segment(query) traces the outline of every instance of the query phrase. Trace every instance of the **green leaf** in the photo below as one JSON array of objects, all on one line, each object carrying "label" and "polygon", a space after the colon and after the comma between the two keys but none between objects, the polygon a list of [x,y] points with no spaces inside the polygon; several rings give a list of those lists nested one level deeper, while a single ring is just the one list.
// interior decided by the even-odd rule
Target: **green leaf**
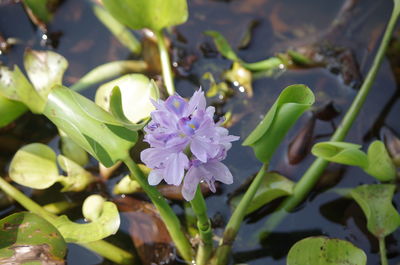
[{"label": "green leaf", "polygon": [[287,265],[366,265],[367,262],[367,258],[363,250],[358,248],[348,241],[337,239],[332,239],[324,237],[310,237],[302,240],[293,245],[289,251],[287,259]]},{"label": "green leaf", "polygon": [[51,120],[59,129],[63,131],[74,141],[107,167],[114,165],[118,161],[123,160],[129,156],[129,150],[137,142],[137,132],[131,131],[125,128],[110,114],[102,109],[93,102],[75,92],[64,87],[55,87],[49,95],[47,104],[43,114]]},{"label": "green leaf", "polygon": [[55,1],[53,0],[24,0],[23,2],[33,13],[33,14],[43,22],[47,24],[51,21],[53,16],[51,11],[49,7],[52,1],[53,2]]},{"label": "green leaf", "polygon": [[109,82],[101,86],[97,91],[95,99],[96,103],[104,109],[111,112],[118,120],[128,126],[131,124],[132,128],[138,127],[139,129],[143,127],[142,125],[138,126],[135,124],[149,117],[151,112],[155,109],[150,99],[154,99],[155,100],[159,98],[159,91],[155,83],[142,74],[130,74]]},{"label": "green leaf", "polygon": [[102,212],[105,199],[101,196],[97,194],[96,194],[88,196],[83,203],[82,210],[83,215],[87,220],[92,221],[96,220],[100,217]]},{"label": "green leaf", "polygon": [[395,180],[396,176],[396,170],[395,166],[390,157],[384,143],[380,141],[375,141],[369,145],[367,154],[368,156],[368,165],[365,169],[366,172],[377,179],[381,181],[390,181]]},{"label": "green leaf", "polygon": [[240,63],[236,62],[234,62],[231,69],[227,71],[225,71],[223,75],[225,79],[226,80],[236,85],[237,86],[241,86],[240,90],[242,88],[243,88],[249,98],[253,96],[252,79],[252,73],[248,70],[243,67]]},{"label": "green leaf", "polygon": [[203,33],[206,35],[212,37],[215,44],[219,52],[225,57],[230,60],[235,61],[240,61],[240,59],[233,50],[228,42],[223,35],[216,31],[210,30]]},{"label": "green leaf", "polygon": [[100,216],[95,220],[93,222],[84,224],[80,224],[70,221],[67,216],[63,215],[55,220],[54,224],[61,233],[67,242],[78,243],[86,243],[95,241],[100,240],[111,235],[117,233],[120,223],[119,213],[117,207],[114,203],[110,202],[104,202]]},{"label": "green leaf", "polygon": [[53,185],[57,180],[59,176],[56,161],[56,155],[54,151],[46,145],[38,143],[34,143],[25,146],[18,150],[11,162],[9,172],[10,178],[15,182],[21,185],[36,189],[45,189]]},{"label": "green leaf", "polygon": [[392,203],[393,194],[396,188],[395,185],[387,184],[375,184],[373,185],[362,185],[352,190],[351,194],[354,199],[359,205],[363,211],[367,219],[367,227],[370,232],[379,239],[383,238],[395,231],[400,225],[400,215],[394,207]]},{"label": "green leaf", "polygon": [[15,120],[28,110],[27,109],[25,105],[17,101],[11,100],[10,100],[5,97],[0,93],[0,113],[3,115],[0,115],[0,128],[1,128],[7,125]]},{"label": "green leaf", "polygon": [[358,166],[365,169],[368,165],[368,160],[367,156],[363,151],[359,150],[361,147],[361,145],[343,142],[336,142],[330,141],[332,142],[323,142],[315,144],[312,149],[312,154],[316,156],[332,162],[348,165],[354,166]]},{"label": "green leaf", "polygon": [[311,90],[306,85],[291,85],[284,89],[264,118],[260,123],[244,141],[243,145],[252,146],[256,156],[261,162],[268,162],[276,149],[286,134],[287,132],[296,121],[307,109],[309,109],[314,102],[315,98]]},{"label": "green leaf", "polygon": [[57,53],[50,51],[42,51],[26,50],[24,57],[24,66],[28,76],[32,83],[35,89],[40,95],[43,99],[47,99],[48,95],[53,87],[56,85],[62,85],[62,80],[64,73],[68,66],[68,62],[64,57]]},{"label": "green leaf", "polygon": [[84,166],[89,162],[89,158],[87,152],[81,147],[74,142],[70,137],[66,135],[63,131],[59,130],[60,140],[60,145],[61,153],[78,164],[82,166]]},{"label": "green leaf", "polygon": [[38,93],[29,81],[25,77],[17,66],[15,66],[13,71],[12,71],[6,67],[0,67],[0,94],[9,99],[21,102],[27,106],[33,113],[41,114],[45,106],[46,102]]},{"label": "green leaf", "polygon": [[137,29],[148,28],[155,31],[159,31],[164,28],[184,23],[188,17],[187,0],[134,0],[136,1],[128,0],[102,0],[105,7],[117,20],[133,29]]},{"label": "green leaf", "polygon": [[27,212],[20,212],[8,216],[0,220],[0,264],[61,264],[67,251],[67,247],[65,241],[57,229],[50,223],[41,217],[35,214]]},{"label": "green leaf", "polygon": [[[290,195],[293,193],[294,183],[290,180],[283,176],[277,173],[273,172],[268,172],[265,176],[253,199],[252,200],[250,205],[245,214],[249,214],[277,198]],[[233,197],[230,201],[231,206],[235,209],[243,197],[243,194]]]},{"label": "green leaf", "polygon": [[67,177],[60,176],[58,180],[64,187],[61,191],[65,192],[68,191],[72,191],[77,192],[85,190],[87,187],[94,179],[93,175],[78,164],[63,155],[59,155],[57,158],[59,164],[62,169],[67,173]]}]

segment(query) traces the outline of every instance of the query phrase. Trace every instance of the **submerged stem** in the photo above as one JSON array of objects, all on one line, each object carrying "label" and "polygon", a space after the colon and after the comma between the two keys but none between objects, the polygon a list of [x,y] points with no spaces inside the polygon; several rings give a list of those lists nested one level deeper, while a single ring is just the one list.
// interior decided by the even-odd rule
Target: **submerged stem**
[{"label": "submerged stem", "polygon": [[[122,249],[103,240],[86,243],[77,243],[82,246],[83,246],[104,257],[118,264],[126,265],[131,264],[135,261],[135,257],[130,253]],[[57,218],[57,216],[48,212],[42,207],[6,181],[0,176],[0,189],[2,190],[25,208],[31,212],[36,214],[47,220],[48,222],[53,223]]]},{"label": "submerged stem", "polygon": [[227,264],[228,260],[228,256],[230,252],[233,242],[237,234],[241,224],[246,214],[247,209],[255,195],[265,176],[265,173],[268,167],[267,163],[263,165],[245,193],[242,199],[234,211],[225,229],[224,234],[219,246],[215,255],[215,264],[220,265]]},{"label": "submerged stem", "polygon": [[197,218],[197,225],[201,241],[199,247],[196,258],[196,265],[206,265],[211,255],[213,246],[211,224],[207,214],[207,210],[205,201],[203,196],[199,187],[198,186],[194,199],[190,201],[192,208]]},{"label": "submerged stem", "polygon": [[[360,110],[363,105],[375,79],[378,71],[382,63],[388,45],[400,13],[400,0],[395,0],[395,5],[381,43],[375,56],[371,67],[357,95],[331,139],[331,141],[343,141],[351,127]],[[304,174],[295,186],[293,194],[285,200],[280,206],[278,210],[278,214],[273,214],[275,218],[269,218],[265,225],[268,229],[272,229],[287,215],[281,213],[291,211],[300,203],[301,203],[317,182],[320,176],[327,166],[328,162],[321,158],[317,158]],[[269,221],[273,219],[273,223]],[[264,232],[268,233],[270,230]]]},{"label": "submerged stem", "polygon": [[388,261],[386,255],[386,254],[385,237],[381,237],[380,239],[379,237],[379,247],[380,253],[381,265],[388,265]]},{"label": "submerged stem", "polygon": [[135,162],[131,158],[127,158],[123,161],[127,166],[131,173],[131,178],[137,181],[158,210],[162,219],[165,224],[168,231],[178,250],[181,255],[187,262],[192,263],[193,259],[193,254],[191,246],[181,227],[180,223],[178,218],[169,205],[165,199],[155,187],[149,185],[146,178],[141,170]]},{"label": "submerged stem", "polygon": [[164,35],[162,31],[163,30],[159,30],[161,31],[155,32],[157,39],[158,48],[159,50],[162,69],[162,73],[164,81],[165,86],[169,95],[173,95],[175,93],[175,89],[172,72],[170,59],[168,51],[165,44]]}]

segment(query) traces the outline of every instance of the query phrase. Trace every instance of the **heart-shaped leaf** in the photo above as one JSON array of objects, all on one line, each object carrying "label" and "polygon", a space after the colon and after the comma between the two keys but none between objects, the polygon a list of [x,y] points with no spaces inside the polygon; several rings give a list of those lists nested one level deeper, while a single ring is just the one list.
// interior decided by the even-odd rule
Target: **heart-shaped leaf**
[{"label": "heart-shaped leaf", "polygon": [[64,264],[63,260],[67,250],[66,244],[63,238],[57,229],[50,223],[41,217],[35,214],[27,212],[20,212],[8,216],[0,220],[0,235],[1,239],[0,246],[0,264]]},{"label": "heart-shaped leaf", "polygon": [[155,100],[159,98],[159,91],[155,83],[142,74],[130,74],[109,82],[101,86],[96,93],[95,102],[104,109],[111,112],[119,120],[125,124],[135,124],[149,117],[151,112],[155,109],[151,102],[151,98]]},{"label": "heart-shaped leaf", "polygon": [[394,207],[392,203],[392,200],[395,189],[395,185],[387,184],[376,184],[372,185],[362,185],[352,190],[351,195],[359,205],[363,211],[367,219],[367,227],[370,232],[379,239],[383,238],[395,231],[400,225],[400,215]]},{"label": "heart-shaped leaf", "polygon": [[51,90],[55,85],[62,85],[62,80],[64,73],[68,66],[68,62],[64,57],[57,53],[50,51],[44,51],[26,50],[24,57],[24,66],[28,76],[33,85],[35,89],[40,95],[43,99],[47,99],[47,97]]},{"label": "heart-shaped leaf", "polygon": [[104,202],[100,216],[95,220],[89,223],[85,224],[81,224],[70,221],[67,216],[63,215],[55,220],[54,224],[61,233],[67,242],[80,243],[86,243],[95,241],[100,240],[113,234],[117,233],[120,223],[119,213],[115,204],[111,202]]},{"label": "heart-shaped leaf", "polygon": [[246,139],[243,144],[253,147],[256,157],[262,162],[268,162],[276,149],[290,128],[305,111],[311,107],[315,99],[311,90],[306,85],[291,85],[284,89],[274,104],[268,112],[265,117]]},{"label": "heart-shaped leaf", "polygon": [[384,143],[380,141],[375,141],[370,144],[367,152],[368,160],[368,166],[364,169],[367,173],[381,181],[390,181],[396,179],[396,169],[394,164],[391,159],[387,150]]},{"label": "heart-shaped leaf", "polygon": [[37,189],[45,189],[53,185],[58,180],[59,176],[56,161],[56,155],[54,151],[46,145],[38,143],[34,143],[25,146],[18,150],[11,162],[9,172],[10,178],[18,184]]},{"label": "heart-shaped leaf", "polygon": [[[285,177],[277,173],[273,172],[267,172],[261,184],[252,200],[250,205],[247,209],[246,214],[250,214],[251,213],[275,199],[283,196],[287,196],[292,194],[294,186],[293,182]],[[238,204],[243,197],[243,193],[239,195],[234,197],[230,201],[231,206],[235,209]]]},{"label": "heart-shaped leaf", "polygon": [[102,0],[105,7],[117,20],[133,29],[137,29],[148,28],[154,31],[159,31],[164,28],[184,23],[188,17],[187,0],[134,0],[136,1],[128,0]]},{"label": "heart-shaped leaf", "polygon": [[76,143],[92,155],[105,166],[109,167],[115,164],[118,160],[123,160],[129,156],[129,149],[137,142],[137,132],[131,131],[125,128],[110,114],[102,109],[93,102],[75,92],[64,87],[55,87],[49,95],[47,104],[43,114],[47,116],[59,129],[63,131]]},{"label": "heart-shaped leaf", "polygon": [[289,251],[287,259],[287,265],[366,265],[367,258],[363,250],[358,248],[348,241],[323,237],[310,237],[302,240],[293,245]]}]

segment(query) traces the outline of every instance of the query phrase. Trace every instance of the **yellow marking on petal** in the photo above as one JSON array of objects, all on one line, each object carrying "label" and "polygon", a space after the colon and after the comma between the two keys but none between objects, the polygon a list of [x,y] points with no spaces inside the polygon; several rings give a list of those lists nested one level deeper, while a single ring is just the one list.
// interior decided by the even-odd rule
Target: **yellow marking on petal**
[{"label": "yellow marking on petal", "polygon": [[179,108],[180,106],[180,102],[178,101],[174,101],[173,104],[176,108]]},{"label": "yellow marking on petal", "polygon": [[189,124],[189,127],[193,128],[191,129],[196,129],[195,125],[193,124]]}]

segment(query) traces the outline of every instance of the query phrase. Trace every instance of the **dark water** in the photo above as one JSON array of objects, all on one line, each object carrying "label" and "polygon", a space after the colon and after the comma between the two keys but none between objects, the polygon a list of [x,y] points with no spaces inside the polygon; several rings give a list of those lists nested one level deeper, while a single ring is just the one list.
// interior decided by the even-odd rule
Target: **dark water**
[{"label": "dark water", "polygon": [[[190,17],[188,22],[178,27],[172,36],[176,47],[186,54],[196,56],[197,60],[185,74],[176,79],[177,89],[182,95],[189,96],[201,85],[207,90],[207,84],[200,78],[206,70],[216,72],[215,77],[230,66],[230,62],[217,55],[210,56],[202,52],[205,45],[212,47],[212,40],[201,33],[206,30],[216,30],[222,33],[236,50],[249,24],[256,19],[259,25],[253,30],[253,37],[249,46],[237,52],[242,59],[251,62],[263,59],[307,41],[327,30],[344,1],[248,0],[244,1],[192,0],[189,3]],[[280,224],[265,242],[258,243],[257,232],[262,230],[268,217],[260,213],[247,219],[242,227],[233,248],[234,263],[285,265],[287,251],[294,242],[311,235],[322,235],[348,240],[364,250],[368,256],[368,264],[375,265],[379,264],[378,242],[367,232],[362,212],[353,201],[341,199],[335,192],[324,192],[328,186],[322,185],[320,189],[313,191],[303,204]],[[296,83],[307,84],[315,93],[317,107],[331,100],[343,112],[332,122],[337,125],[356,94],[356,90],[344,84],[342,78],[323,68],[286,70],[280,76],[259,78],[253,81],[254,96],[250,99],[238,90],[221,108],[220,112],[231,111],[235,114],[246,113],[231,129],[231,133],[244,139],[269,108],[283,87]],[[120,45],[98,21],[93,15],[88,1],[66,0],[59,9],[49,30],[63,32],[59,44],[55,50],[67,58],[70,66],[65,76],[65,85],[70,85],[95,66],[109,61],[130,58],[129,51]],[[396,94],[397,86],[388,60],[385,59],[366,103],[346,140],[367,146],[372,141],[379,138],[379,128],[385,125],[400,133],[399,113],[400,103]],[[348,24],[337,37],[337,43],[353,50],[360,66],[361,75],[365,75],[373,58],[377,44],[373,39],[379,40],[390,14],[392,1],[386,0],[375,1],[367,0],[360,2]],[[21,64],[23,51],[27,47],[41,50],[41,35],[26,16],[21,5],[0,5],[0,31],[4,36],[17,38],[22,41],[8,55],[0,55],[0,61],[5,65]],[[226,161],[234,176],[234,184],[222,187],[222,192],[207,199],[209,215],[227,221],[231,212],[227,204],[228,195],[241,185],[248,177],[257,172],[261,165],[255,158],[250,148],[242,147],[240,141],[234,144]],[[310,154],[299,165],[289,165],[287,158],[287,149],[289,142],[305,124],[305,116],[294,127],[273,158],[271,167],[296,182],[314,159]],[[357,168],[346,168],[339,177],[331,181],[330,188],[352,187],[366,183],[376,182]],[[101,258],[74,244],[69,250],[68,264],[99,264],[103,262]],[[389,264],[400,264],[400,230],[396,231],[387,241]],[[317,121],[315,134],[324,135],[332,133],[332,125],[328,122]],[[372,129],[377,119],[381,121],[368,137],[364,134]],[[122,231],[127,232],[127,221],[123,220]],[[395,204],[400,205],[400,198],[395,194]],[[221,103],[218,99],[212,98],[209,103]],[[185,41],[176,39],[177,31]],[[89,90],[86,95],[93,96],[94,90]],[[326,140],[330,137],[325,136],[317,140]],[[223,233],[217,227],[216,233]]]}]

